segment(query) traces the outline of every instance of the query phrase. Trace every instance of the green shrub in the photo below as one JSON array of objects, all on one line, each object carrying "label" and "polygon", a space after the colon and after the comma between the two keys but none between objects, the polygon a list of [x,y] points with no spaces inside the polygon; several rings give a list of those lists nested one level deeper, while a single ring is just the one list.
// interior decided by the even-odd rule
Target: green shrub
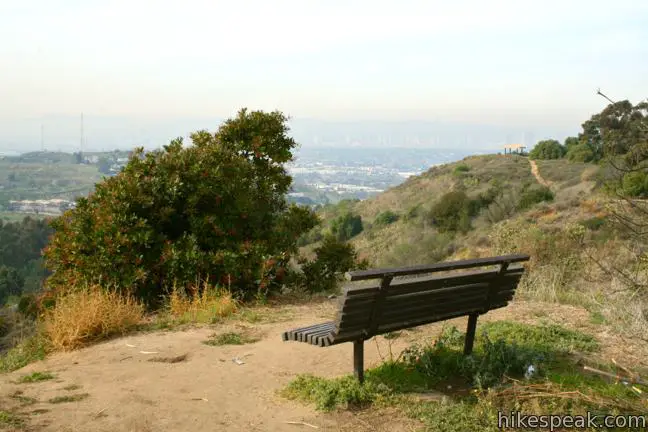
[{"label": "green shrub", "polygon": [[648,196],[648,172],[644,171],[634,171],[625,174],[622,179],[622,187],[625,194],[630,197],[644,197]]},{"label": "green shrub", "polygon": [[554,195],[550,189],[546,187],[541,187],[537,188],[534,188],[524,191],[521,196],[518,205],[518,209],[523,210],[528,208],[538,203],[551,201],[554,199]]},{"label": "green shrub", "polygon": [[537,143],[534,147],[529,154],[529,159],[560,159],[565,155],[566,151],[565,147],[555,140],[544,140]]},{"label": "green shrub", "polygon": [[468,172],[470,171],[470,167],[468,165],[464,164],[458,164],[454,169],[454,174],[459,174],[463,173]]},{"label": "green shrub", "polygon": [[594,152],[589,145],[583,143],[574,146],[570,148],[567,154],[568,159],[573,162],[580,162],[584,163],[591,162],[595,160],[596,156]]},{"label": "green shrub", "polygon": [[332,236],[326,236],[321,245],[315,249],[316,258],[311,261],[300,259],[302,274],[297,283],[301,284],[306,291],[311,292],[320,292],[333,290],[337,285],[341,274],[350,270],[358,268],[367,268],[367,262],[358,262],[357,255],[353,246],[349,243],[340,241]]},{"label": "green shrub", "polygon": [[334,236],[340,241],[346,241],[361,233],[364,229],[361,217],[350,212],[346,212],[346,213],[334,219],[331,226],[331,230]]},{"label": "green shrub", "polygon": [[317,217],[309,210],[286,202],[285,197],[292,182],[283,165],[291,160],[295,141],[288,136],[287,118],[282,113],[241,110],[235,118],[225,121],[214,135],[202,130],[192,135],[193,146],[184,147],[180,138],[161,149],[145,153],[142,149],[137,149],[122,172],[96,185],[95,192],[88,197],[79,199],[75,208],[52,222],[55,232],[45,252],[47,266],[54,273],[47,279],[47,287],[52,290],[96,284],[123,290],[151,304],[158,302],[174,283],[179,286],[196,285],[197,278],[227,286],[235,293],[249,296],[262,288],[268,291],[282,286],[273,275],[287,264],[300,236],[315,226]]},{"label": "green shrub", "polygon": [[378,214],[374,220],[374,224],[378,226],[383,226],[391,224],[399,220],[400,216],[397,214],[389,210],[387,210]]},{"label": "green shrub", "polygon": [[445,194],[441,198],[432,208],[429,215],[433,223],[440,232],[451,231],[460,231],[465,232],[471,229],[471,220],[470,222],[471,213],[474,209],[471,206],[471,201],[463,191],[453,191]]},{"label": "green shrub", "polygon": [[419,217],[422,213],[422,209],[420,204],[417,205],[413,206],[405,213],[405,214],[403,218],[405,221],[410,221],[415,219]]},{"label": "green shrub", "polygon": [[580,224],[586,228],[592,231],[596,231],[603,227],[607,222],[606,218],[600,217],[593,217],[586,220],[581,221]]}]

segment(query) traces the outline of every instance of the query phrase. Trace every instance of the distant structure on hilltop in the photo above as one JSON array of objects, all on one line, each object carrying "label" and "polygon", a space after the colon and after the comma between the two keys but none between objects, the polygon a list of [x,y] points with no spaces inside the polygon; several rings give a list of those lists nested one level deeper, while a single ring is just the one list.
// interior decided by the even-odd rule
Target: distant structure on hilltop
[{"label": "distant structure on hilltop", "polygon": [[506,144],[508,145],[504,145],[504,154],[524,154],[525,152],[526,146],[522,144]]},{"label": "distant structure on hilltop", "polygon": [[48,200],[35,200],[9,201],[8,210],[12,212],[48,215],[53,215],[55,216],[60,215],[67,210],[75,207],[75,203],[67,200],[59,199],[52,199]]}]

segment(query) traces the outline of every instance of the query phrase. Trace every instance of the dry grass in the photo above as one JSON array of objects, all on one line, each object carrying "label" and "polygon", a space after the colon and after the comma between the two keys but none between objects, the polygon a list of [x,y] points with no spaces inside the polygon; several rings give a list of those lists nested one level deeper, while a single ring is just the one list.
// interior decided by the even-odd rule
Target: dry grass
[{"label": "dry grass", "polygon": [[238,302],[233,298],[230,292],[224,289],[214,288],[205,282],[201,288],[192,290],[193,292],[187,293],[174,286],[168,300],[168,312],[176,323],[214,323],[225,317],[232,315],[238,310],[239,306]]},{"label": "dry grass", "polygon": [[59,297],[54,307],[43,314],[43,328],[51,347],[55,350],[73,350],[105,338],[124,333],[141,322],[144,316],[144,306],[132,298],[124,296],[116,292],[105,290],[98,286],[94,286],[86,289],[70,292]]},{"label": "dry grass", "polygon": [[155,357],[148,360],[149,362],[168,363],[178,363],[186,361],[188,358],[188,354],[186,353],[181,355],[168,357]]}]

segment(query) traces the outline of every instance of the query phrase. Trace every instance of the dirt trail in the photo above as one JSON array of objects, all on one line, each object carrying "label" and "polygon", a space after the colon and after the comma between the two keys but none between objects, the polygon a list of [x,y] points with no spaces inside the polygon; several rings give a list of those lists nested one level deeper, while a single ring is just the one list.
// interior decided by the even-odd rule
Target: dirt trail
[{"label": "dirt trail", "polygon": [[552,184],[548,181],[546,180],[540,175],[538,167],[535,161],[530,159],[529,160],[531,167],[531,171],[534,176],[539,183],[546,187],[551,188]]},{"label": "dirt trail", "polygon": [[[419,425],[396,414],[371,410],[359,413],[322,414],[303,404],[284,399],[276,393],[302,372],[330,377],[351,373],[352,349],[349,343],[321,349],[304,343],[282,342],[280,335],[284,330],[330,319],[334,312],[335,301],[319,305],[285,306],[283,311],[292,315],[291,321],[254,325],[242,322],[175,332],[144,333],[117,339],[74,352],[59,354],[10,374],[0,376],[0,406],[17,407],[18,402],[10,397],[18,390],[25,392],[20,396],[37,399],[36,403],[18,409],[29,417],[29,430],[50,431],[172,431],[176,432],[251,431],[295,431],[314,430],[309,426],[286,422],[305,422],[323,431],[415,431]],[[509,307],[488,313],[479,321],[507,319],[537,323],[539,317],[532,311],[542,311],[543,318],[575,327],[587,325],[589,314],[582,309],[568,306],[540,306],[516,301]],[[239,346],[210,346],[203,343],[212,333],[243,329],[256,332],[262,339],[256,343]],[[414,341],[422,342],[438,334],[442,324],[434,324],[405,334],[391,341],[394,356]],[[365,361],[368,368],[389,355],[389,341],[379,337],[366,343]],[[20,376],[35,371],[49,371],[56,375],[55,380],[26,384],[14,383]],[[613,349],[617,360],[640,358],[640,353],[628,343]],[[48,402],[52,397],[87,393],[88,397],[80,401],[56,404]],[[154,356],[177,356],[188,354],[186,361],[171,364],[147,361]],[[451,322],[463,330],[466,319],[458,319]],[[231,360],[237,356],[246,363],[239,366]]]}]

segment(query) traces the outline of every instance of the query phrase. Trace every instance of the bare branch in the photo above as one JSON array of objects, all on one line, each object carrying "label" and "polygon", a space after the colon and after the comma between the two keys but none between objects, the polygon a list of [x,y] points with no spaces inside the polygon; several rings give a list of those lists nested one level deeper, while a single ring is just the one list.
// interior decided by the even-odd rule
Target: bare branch
[{"label": "bare branch", "polygon": [[609,101],[610,103],[614,104],[615,102],[613,101],[608,97],[604,94],[602,93],[600,89],[597,90],[597,95],[599,95],[603,97]]}]

